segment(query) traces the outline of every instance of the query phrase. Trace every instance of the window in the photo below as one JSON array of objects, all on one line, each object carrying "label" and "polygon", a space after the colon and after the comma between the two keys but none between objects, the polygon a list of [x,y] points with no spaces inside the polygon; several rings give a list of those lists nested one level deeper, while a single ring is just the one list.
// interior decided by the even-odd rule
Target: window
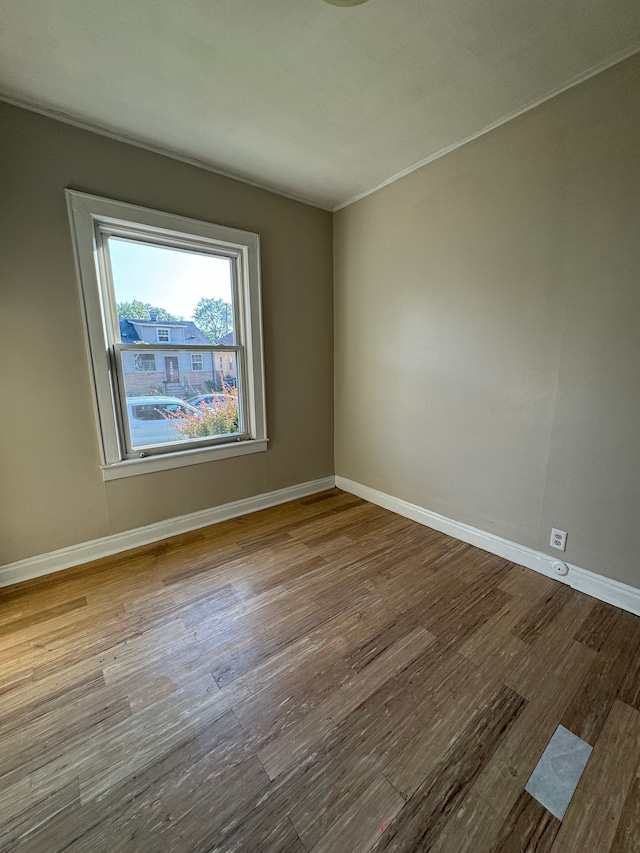
[{"label": "window", "polygon": [[[105,480],[267,449],[259,271],[259,240],[258,235],[66,190],[83,305]],[[193,407],[188,400],[196,394],[188,380],[188,371],[199,371],[198,385],[225,399],[225,406]]]},{"label": "window", "polygon": [[132,406],[132,418],[145,421],[153,420],[164,421],[167,410],[167,405],[149,404]]},{"label": "window", "polygon": [[134,365],[136,371],[152,372],[156,372],[156,366],[155,355],[152,353],[133,353]]}]

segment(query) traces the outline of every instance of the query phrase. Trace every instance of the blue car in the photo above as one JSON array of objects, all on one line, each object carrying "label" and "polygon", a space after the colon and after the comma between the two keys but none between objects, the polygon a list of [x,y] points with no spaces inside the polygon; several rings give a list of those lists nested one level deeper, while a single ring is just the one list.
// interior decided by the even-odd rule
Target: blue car
[{"label": "blue car", "polygon": [[188,401],[190,405],[199,408],[209,407],[219,405],[227,405],[227,398],[225,394],[219,392],[217,393],[211,393],[199,395],[193,398]]}]

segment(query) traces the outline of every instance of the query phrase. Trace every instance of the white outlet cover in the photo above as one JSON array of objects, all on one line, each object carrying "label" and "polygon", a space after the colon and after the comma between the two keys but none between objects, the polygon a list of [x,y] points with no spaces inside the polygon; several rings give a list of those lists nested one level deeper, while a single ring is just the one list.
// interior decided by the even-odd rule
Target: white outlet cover
[{"label": "white outlet cover", "polygon": [[568,532],[553,528],[551,532],[550,542],[550,546],[554,548],[559,550],[564,551],[566,547],[567,533]]}]

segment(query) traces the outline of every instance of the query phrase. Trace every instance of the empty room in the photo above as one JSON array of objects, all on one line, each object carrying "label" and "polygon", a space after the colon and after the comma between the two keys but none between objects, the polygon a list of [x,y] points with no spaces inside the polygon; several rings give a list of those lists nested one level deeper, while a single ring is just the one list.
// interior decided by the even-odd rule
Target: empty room
[{"label": "empty room", "polygon": [[0,851],[25,853],[640,853],[640,8],[636,0],[526,3],[521,0],[111,0],[4,0],[0,5],[0,336],[3,400],[0,451]]}]

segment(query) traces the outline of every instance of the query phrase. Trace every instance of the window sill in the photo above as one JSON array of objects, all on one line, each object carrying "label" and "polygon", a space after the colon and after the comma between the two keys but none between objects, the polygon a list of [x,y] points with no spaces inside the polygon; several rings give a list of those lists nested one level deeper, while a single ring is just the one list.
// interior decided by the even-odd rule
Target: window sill
[{"label": "window sill", "polygon": [[102,465],[103,480],[107,481],[172,469],[227,458],[266,451],[268,444],[268,439],[257,439],[247,441],[164,454],[137,459],[130,459],[108,465]]}]

